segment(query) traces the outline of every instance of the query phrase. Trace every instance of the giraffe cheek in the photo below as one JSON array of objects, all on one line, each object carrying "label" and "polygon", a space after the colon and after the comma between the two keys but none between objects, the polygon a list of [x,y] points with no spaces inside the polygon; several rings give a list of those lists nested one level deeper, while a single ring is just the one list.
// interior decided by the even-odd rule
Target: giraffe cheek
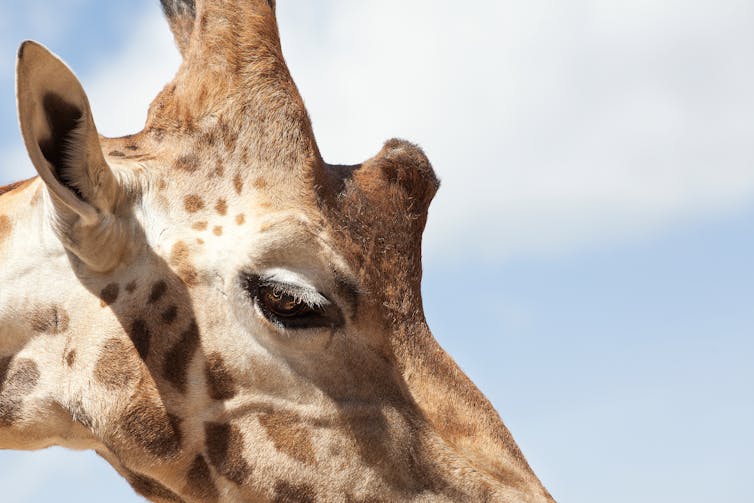
[{"label": "giraffe cheek", "polygon": [[148,455],[161,460],[175,458],[181,451],[182,434],[180,426],[181,419],[174,415],[167,412],[159,402],[137,394],[138,397],[134,403],[130,404],[119,421],[117,438],[125,439],[125,446],[130,447],[134,444],[144,450]]},{"label": "giraffe cheek", "polygon": [[225,423],[205,423],[205,434],[209,459],[217,472],[238,485],[242,485],[251,477],[251,468],[248,462],[243,457],[244,448],[243,435],[237,426]]},{"label": "giraffe cheek", "polygon": [[121,339],[115,338],[111,338],[105,342],[102,349],[94,370],[94,376],[97,381],[110,391],[116,391],[125,390],[138,380],[142,370],[140,362],[132,345]]},{"label": "giraffe cheek", "polygon": [[198,455],[190,467],[186,476],[187,482],[187,486],[185,492],[189,494],[198,500],[209,503],[214,502],[218,500],[219,494],[212,477],[208,464],[202,455]]}]

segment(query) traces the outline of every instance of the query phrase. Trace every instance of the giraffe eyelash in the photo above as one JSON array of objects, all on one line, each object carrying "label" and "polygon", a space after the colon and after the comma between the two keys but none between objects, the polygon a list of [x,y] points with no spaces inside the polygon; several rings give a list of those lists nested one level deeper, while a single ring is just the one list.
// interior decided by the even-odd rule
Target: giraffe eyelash
[{"label": "giraffe eyelash", "polygon": [[310,289],[300,286],[276,281],[262,277],[259,281],[259,288],[270,288],[293,298],[298,302],[302,302],[312,309],[320,310],[325,308],[332,303],[316,290]]},{"label": "giraffe eyelash", "polygon": [[[274,279],[275,275],[260,276],[251,274],[242,275],[242,286],[262,316],[279,329],[335,328],[343,324],[343,317],[339,308],[326,297],[315,289]],[[292,312],[284,314],[276,311],[267,301],[271,292],[284,302],[286,297],[292,300]]]}]

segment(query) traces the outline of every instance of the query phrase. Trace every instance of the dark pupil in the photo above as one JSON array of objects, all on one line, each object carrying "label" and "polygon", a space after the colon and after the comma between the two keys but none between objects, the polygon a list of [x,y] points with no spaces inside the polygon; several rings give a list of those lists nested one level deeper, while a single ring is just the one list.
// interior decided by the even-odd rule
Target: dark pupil
[{"label": "dark pupil", "polygon": [[282,316],[293,316],[305,310],[305,304],[301,302],[297,301],[297,299],[276,289],[266,289],[264,297],[268,308],[276,314]]}]

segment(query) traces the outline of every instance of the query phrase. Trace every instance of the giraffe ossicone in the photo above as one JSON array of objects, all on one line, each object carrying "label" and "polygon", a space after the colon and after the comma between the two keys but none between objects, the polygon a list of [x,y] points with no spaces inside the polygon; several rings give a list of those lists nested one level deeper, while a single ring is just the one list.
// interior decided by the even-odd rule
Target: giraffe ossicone
[{"label": "giraffe ossicone", "polygon": [[429,331],[421,304],[421,239],[429,206],[439,184],[427,157],[415,144],[392,139],[372,158],[356,166],[328,166],[319,152],[305,107],[283,59],[272,0],[161,0],[183,60],[176,76],[152,102],[143,132],[122,138],[100,137],[84,89],[69,68],[40,44],[24,42],[17,58],[17,94],[21,132],[38,177],[0,191],[0,448],[31,450],[55,445],[97,451],[143,496],[154,502],[553,501],[532,471],[492,405],[440,347]]}]

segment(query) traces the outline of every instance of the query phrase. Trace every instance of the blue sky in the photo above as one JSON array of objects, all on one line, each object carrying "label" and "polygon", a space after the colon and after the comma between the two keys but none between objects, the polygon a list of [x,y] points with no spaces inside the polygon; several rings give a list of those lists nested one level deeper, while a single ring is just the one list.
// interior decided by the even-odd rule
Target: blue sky
[{"label": "blue sky", "polygon": [[[745,1],[575,1],[562,6],[539,0],[479,1],[473,9],[459,10],[454,2],[371,0],[361,2],[281,0],[278,6],[285,53],[310,110],[324,155],[332,162],[357,162],[372,155],[387,137],[403,136],[423,144],[444,182],[432,209],[425,248],[425,308],[434,334],[495,404],[539,476],[560,502],[744,501],[750,494],[749,480],[754,469],[754,266],[754,94],[754,7]],[[101,133],[115,136],[139,130],[149,100],[169,78],[178,62],[155,0],[123,2],[12,0],[0,6],[0,184],[33,174],[22,150],[15,117],[13,71],[16,46],[25,38],[40,40],[65,59],[85,83]],[[92,454],[53,450],[42,453],[0,453],[0,486],[8,503],[59,501],[140,501],[110,468]]]}]

